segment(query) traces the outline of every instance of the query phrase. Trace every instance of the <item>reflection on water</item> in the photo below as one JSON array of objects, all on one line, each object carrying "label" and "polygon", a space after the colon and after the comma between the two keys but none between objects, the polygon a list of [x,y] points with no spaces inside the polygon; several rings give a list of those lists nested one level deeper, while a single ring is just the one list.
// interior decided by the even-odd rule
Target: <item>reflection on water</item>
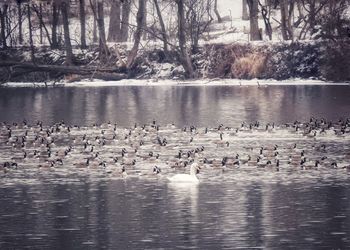
[{"label": "reflection on water", "polygon": [[[175,213],[172,213],[172,218],[176,220],[175,222],[176,226],[176,230],[184,233],[180,236],[184,242],[189,242],[196,246],[199,239],[192,232],[198,230],[198,226],[201,222],[198,213],[198,185],[191,183],[168,183],[169,191],[169,204],[172,209]],[[186,245],[183,246],[186,248]]]},{"label": "reflection on water", "polygon": [[1,230],[0,241],[0,249],[21,249],[31,246],[41,249],[81,249],[94,248],[123,249],[156,249],[160,248],[209,249],[255,248],[274,249],[348,249],[350,245],[350,190],[349,181],[320,181],[317,186],[308,181],[290,184],[249,181],[202,182],[198,185],[183,187],[171,185],[161,181],[144,181],[136,178],[127,180],[74,179],[57,181],[41,179],[21,184],[16,184],[9,181],[0,187],[0,226]]},{"label": "reflection on water", "polygon": [[174,123],[180,126],[192,124],[202,126],[215,126],[221,123],[229,125],[236,125],[243,121],[250,121],[261,120],[265,122],[275,122],[280,123],[297,119],[302,120],[308,119],[310,116],[321,117],[334,120],[342,116],[350,116],[350,88],[346,86],[273,86],[257,88],[256,86],[239,87],[235,86],[216,86],[196,87],[192,86],[136,87],[122,87],[83,88],[65,88],[43,89],[28,88],[16,89],[0,88],[0,121],[15,121],[19,122],[26,118],[30,120],[42,120],[48,124],[64,120],[70,124],[83,125],[106,122],[117,122],[123,126],[129,126],[135,123],[146,123],[156,119],[162,124],[167,123]]}]

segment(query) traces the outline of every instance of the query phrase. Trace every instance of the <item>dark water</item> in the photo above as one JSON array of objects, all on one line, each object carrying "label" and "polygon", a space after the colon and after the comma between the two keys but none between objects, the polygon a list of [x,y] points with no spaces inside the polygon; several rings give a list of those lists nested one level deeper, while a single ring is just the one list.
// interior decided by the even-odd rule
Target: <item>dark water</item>
[{"label": "dark water", "polygon": [[[56,169],[52,171],[15,172],[0,177],[0,249],[223,249],[350,249],[350,174],[346,171],[305,171],[255,172],[239,171],[227,174],[215,173],[208,176],[199,175],[200,185],[180,186],[167,183],[164,179],[130,178],[125,180],[97,172],[75,172]],[[135,122],[144,123],[156,119],[163,124],[173,122],[180,126],[194,124],[201,126],[215,126],[220,123],[236,125],[243,121],[289,122],[296,119],[304,120],[312,116],[333,119],[350,116],[350,88],[346,86],[317,87],[313,86],[265,87],[264,88],[248,87],[119,87],[110,88],[0,89],[0,121],[42,120],[49,124],[64,119],[67,123],[85,125],[110,121],[127,127]]]},{"label": "dark water", "polygon": [[83,125],[89,125],[111,121],[116,122],[123,126],[129,126],[135,123],[147,123],[155,119],[161,123],[174,123],[180,126],[188,125],[211,126],[216,126],[221,123],[228,125],[236,125],[244,121],[283,122],[309,119],[310,116],[321,117],[335,120],[342,116],[350,116],[350,86],[273,86],[257,88],[256,86],[242,87],[219,87],[215,86],[199,87],[184,86],[180,87],[158,87],[111,87],[89,88],[66,88],[44,89],[25,88],[19,89],[0,88],[0,121],[21,121],[25,118],[33,121],[42,119],[46,125],[63,120],[70,124]]},{"label": "dark water", "polygon": [[1,226],[0,245],[1,249],[23,249],[30,246],[41,249],[208,249],[350,249],[350,187],[349,180],[310,180],[305,176],[288,183],[274,181],[275,177],[260,174],[260,180],[234,179],[226,179],[220,182],[206,181],[197,186],[173,186],[160,181],[148,181],[137,179],[120,180],[86,179],[57,179],[50,181],[46,176],[39,180],[2,185],[0,189]]}]

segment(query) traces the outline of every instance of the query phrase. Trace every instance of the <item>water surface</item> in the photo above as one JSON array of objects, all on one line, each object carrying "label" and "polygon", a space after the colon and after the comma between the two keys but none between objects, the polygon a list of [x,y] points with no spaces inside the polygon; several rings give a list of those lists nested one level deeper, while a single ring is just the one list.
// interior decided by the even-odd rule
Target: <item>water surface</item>
[{"label": "water surface", "polygon": [[207,86],[203,87],[191,86],[173,86],[139,87],[135,86],[129,87],[120,86],[113,87],[84,88],[80,87],[64,88],[0,88],[0,121],[13,121],[20,122],[25,118],[30,121],[41,120],[46,124],[50,124],[64,120],[69,124],[84,125],[89,125],[111,121],[124,126],[132,126],[135,122],[142,123],[147,123],[155,119],[161,124],[174,123],[179,126],[191,125],[204,126],[216,126],[221,123],[230,126],[237,125],[244,121],[250,122],[255,121],[283,123],[295,120],[308,120],[310,116],[321,117],[334,120],[340,117],[350,117],[350,86],[271,86],[265,87],[247,86],[243,87],[235,86]]},{"label": "water surface", "polygon": [[[290,171],[282,167],[280,172],[239,170],[223,173],[218,170],[198,175],[201,181],[198,186],[180,186],[167,183],[165,178],[148,178],[132,177],[125,180],[100,171],[67,171],[63,168],[44,171],[31,169],[14,171],[0,177],[0,249],[237,249],[350,249],[350,172],[339,170]],[[67,124],[88,125],[110,121],[128,127],[135,123],[147,123],[155,119],[161,124],[174,123],[179,126],[197,125],[201,126],[238,125],[243,121],[254,121],[283,123],[295,120],[308,120],[310,116],[323,117],[331,120],[350,116],[350,88],[346,86],[311,86],[227,87],[211,86],[203,87],[111,87],[89,88],[22,88],[18,89],[0,88],[0,121],[19,122],[25,118],[30,121],[41,120],[48,125],[65,119]],[[343,141],[343,151],[349,150]],[[337,158],[337,152],[332,152],[332,157]]]},{"label": "water surface", "polygon": [[241,176],[226,177],[225,181],[217,182],[205,180],[198,186],[180,186],[168,184],[162,181],[131,179],[127,180],[95,178],[68,178],[51,180],[46,176],[34,181],[23,180],[19,183],[2,185],[0,189],[1,227],[0,245],[2,249],[17,248],[25,248],[31,246],[42,249],[93,249],[97,248],[116,249],[248,249],[254,248],[271,249],[348,249],[350,245],[350,205],[349,178],[331,179],[315,178],[311,181],[300,172],[301,177],[294,176],[293,181],[288,183],[278,181],[267,174],[260,174],[258,179]]}]

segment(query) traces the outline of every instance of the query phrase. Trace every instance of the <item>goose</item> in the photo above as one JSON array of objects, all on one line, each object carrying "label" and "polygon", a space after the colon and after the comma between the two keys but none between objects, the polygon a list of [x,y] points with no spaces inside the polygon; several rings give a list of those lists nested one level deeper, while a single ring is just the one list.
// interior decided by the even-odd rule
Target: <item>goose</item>
[{"label": "goose", "polygon": [[5,170],[7,170],[11,168],[12,169],[16,169],[18,168],[18,164],[15,162],[4,162],[2,168]]},{"label": "goose", "polygon": [[25,151],[23,154],[17,155],[17,154],[12,157],[11,156],[11,160],[13,160],[13,161],[18,163],[20,162],[24,162],[22,161],[26,160],[27,154]]},{"label": "goose", "polygon": [[330,165],[334,168],[337,168],[347,170],[349,171],[350,169],[350,165],[348,165],[345,163],[340,163],[339,166],[337,162],[334,162]]},{"label": "goose", "polygon": [[130,166],[134,166],[136,165],[136,161],[135,159],[127,158],[123,158],[122,161],[122,163],[120,164]]},{"label": "goose", "polygon": [[303,158],[305,159],[301,161],[301,169],[305,170],[308,169],[317,169],[319,165],[319,161],[317,159],[314,164],[306,164],[305,166],[306,160],[306,158]]},{"label": "goose", "polygon": [[50,168],[54,167],[55,162],[53,161],[45,161],[45,162],[40,164],[38,167],[41,168]]},{"label": "goose", "polygon": [[261,157],[258,157],[257,160],[256,164],[258,168],[265,168],[266,166],[270,166],[272,164],[270,160],[265,161],[267,162],[262,162],[261,159]]},{"label": "goose", "polygon": [[98,161],[97,158],[93,158],[95,159],[88,159],[89,161],[88,167],[91,169],[95,169],[100,167],[104,164],[100,164],[102,163]]},{"label": "goose", "polygon": [[240,163],[241,164],[246,164],[251,161],[251,157],[252,156],[248,155],[245,157],[239,157],[239,155],[238,155]]},{"label": "goose", "polygon": [[304,135],[306,136],[306,137],[315,139],[317,134],[317,131],[310,131]]},{"label": "goose", "polygon": [[168,177],[168,180],[172,183],[191,183],[195,184],[199,183],[199,181],[196,175],[199,171],[200,167],[199,167],[198,163],[195,162],[191,164],[190,169],[190,174],[177,174],[171,177]]},{"label": "goose", "polygon": [[276,165],[275,168],[276,166],[276,171],[279,171],[280,169],[280,161],[278,158],[276,161]]},{"label": "goose", "polygon": [[211,160],[206,158],[205,157],[203,163],[206,164],[207,164],[211,167],[213,167],[217,168],[221,167],[226,164],[227,160],[227,157],[222,159],[217,159],[215,158]]},{"label": "goose", "polygon": [[86,161],[78,162],[73,164],[75,167],[80,168],[84,168],[88,167],[90,163],[90,159],[88,159],[90,158],[86,159]]},{"label": "goose", "polygon": [[153,170],[153,174],[157,175],[161,173],[161,169],[157,166],[154,166]]}]

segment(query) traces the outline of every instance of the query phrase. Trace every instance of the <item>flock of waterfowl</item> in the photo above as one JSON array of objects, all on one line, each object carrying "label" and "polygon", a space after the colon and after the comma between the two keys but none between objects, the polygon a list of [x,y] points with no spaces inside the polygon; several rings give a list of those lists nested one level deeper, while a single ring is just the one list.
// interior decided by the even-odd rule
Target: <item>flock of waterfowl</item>
[{"label": "flock of waterfowl", "polygon": [[241,169],[275,171],[285,170],[292,171],[301,171],[313,169],[339,169],[350,170],[350,119],[343,119],[333,122],[322,119],[311,118],[308,122],[296,122],[279,125],[272,123],[265,124],[255,123],[243,123],[237,128],[227,127],[222,124],[215,128],[198,128],[194,126],[179,128],[171,124],[162,126],[155,121],[145,125],[136,124],[131,128],[123,128],[111,123],[107,123],[85,127],[71,126],[62,122],[46,127],[42,122],[38,122],[34,125],[29,125],[26,121],[11,124],[5,123],[0,124],[0,172],[3,177],[12,171],[33,170],[78,169],[84,171],[94,170],[103,171],[107,174],[125,177],[135,175],[158,175],[165,174],[173,181],[179,181],[191,178],[196,181],[196,174],[200,171],[208,171],[215,169],[227,173]]}]

